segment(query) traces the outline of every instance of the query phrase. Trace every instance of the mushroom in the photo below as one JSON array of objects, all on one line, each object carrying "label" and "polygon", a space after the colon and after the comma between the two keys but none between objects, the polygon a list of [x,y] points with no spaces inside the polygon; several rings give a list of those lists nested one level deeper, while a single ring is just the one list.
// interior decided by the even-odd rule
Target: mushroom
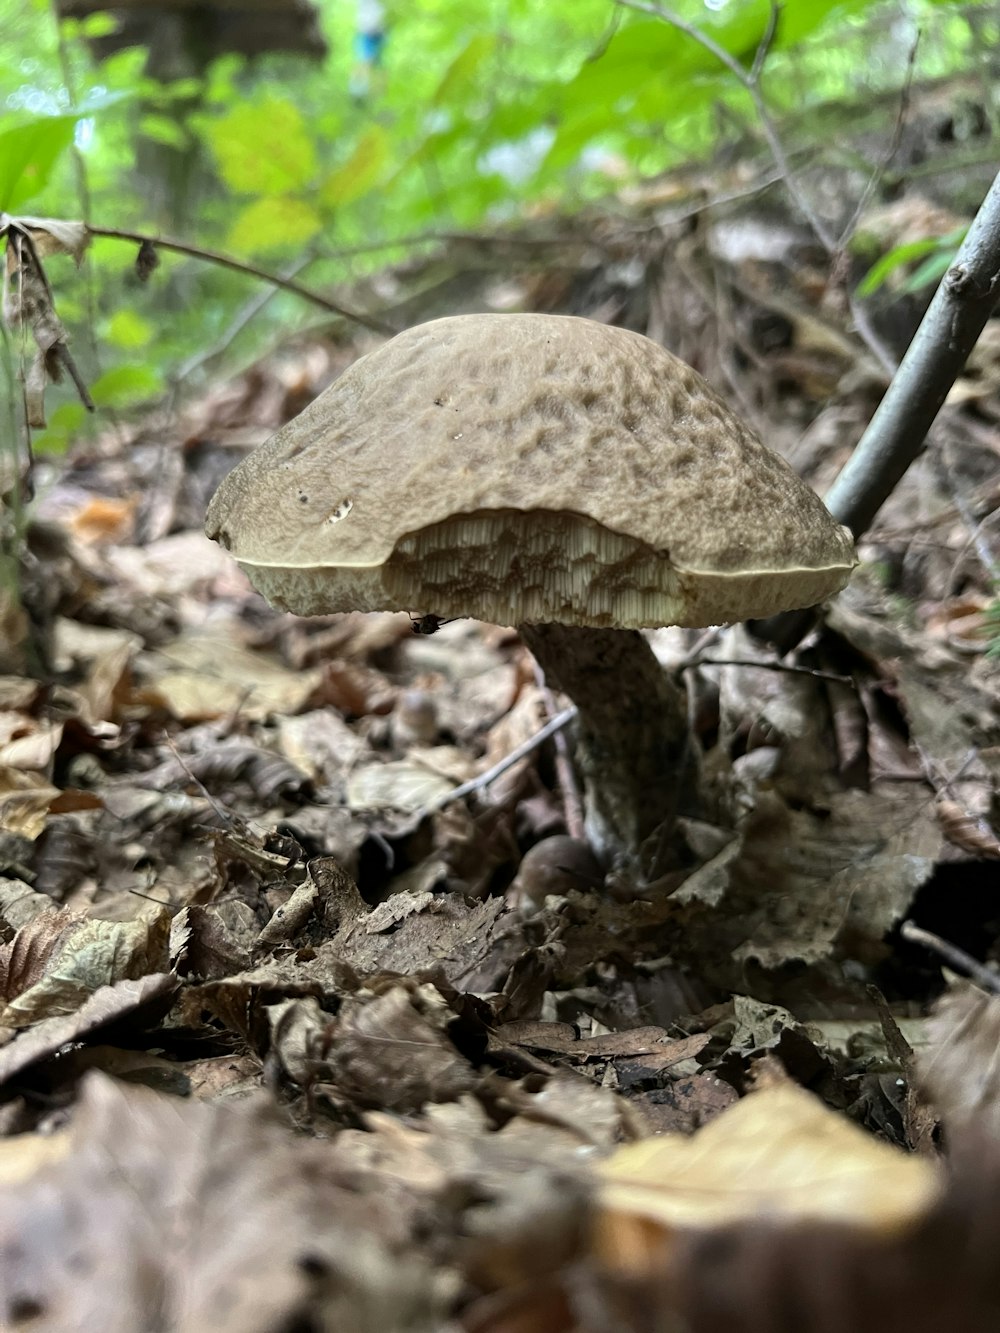
[{"label": "mushroom", "polygon": [[406,611],[443,618],[468,616],[517,627],[547,674],[578,706],[577,749],[585,786],[588,837],[601,858],[637,864],[641,843],[675,816],[680,794],[691,791],[696,770],[682,692],[659,665],[640,628],[669,625],[706,626],[814,605],[844,587],[856,560],[851,536],[785,461],[765,446],[693,369],[651,340],[633,332],[574,317],[533,314],[451,316],[413,327],[358,360],[303,412],[235,468],[223,481],[209,507],[205,531],[229,550],[269,602],[303,616],[350,610]]}]

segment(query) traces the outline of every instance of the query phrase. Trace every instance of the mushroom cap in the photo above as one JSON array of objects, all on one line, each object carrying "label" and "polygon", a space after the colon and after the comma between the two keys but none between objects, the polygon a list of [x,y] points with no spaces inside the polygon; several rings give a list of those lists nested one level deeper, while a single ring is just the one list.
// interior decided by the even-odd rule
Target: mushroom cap
[{"label": "mushroom cap", "polygon": [[631,331],[575,317],[532,314],[452,316],[413,327],[357,361],[303,412],[235,468],[221,484],[209,507],[205,531],[231,551],[257,588],[274,604],[303,615],[345,610],[414,610],[507,623],[541,622],[626,627],[717,624],[815,604],[844,586],[856,561],[852,538],[783,459],[767,448],[692,368],[652,341]]}]

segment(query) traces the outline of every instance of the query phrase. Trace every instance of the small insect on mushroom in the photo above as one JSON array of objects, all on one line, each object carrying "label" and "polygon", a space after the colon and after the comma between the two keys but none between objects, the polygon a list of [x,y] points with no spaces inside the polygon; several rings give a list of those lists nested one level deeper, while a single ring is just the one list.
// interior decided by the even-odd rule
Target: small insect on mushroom
[{"label": "small insect on mushroom", "polygon": [[421,635],[431,635],[437,632],[440,627],[453,621],[455,617],[448,619],[443,619],[433,614],[428,614],[417,617],[410,615],[413,634]]}]

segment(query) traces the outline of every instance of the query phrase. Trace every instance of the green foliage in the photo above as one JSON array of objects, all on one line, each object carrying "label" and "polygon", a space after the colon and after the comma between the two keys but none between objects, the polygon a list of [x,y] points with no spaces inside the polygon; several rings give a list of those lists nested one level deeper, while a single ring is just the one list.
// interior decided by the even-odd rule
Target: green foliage
[{"label": "green foliage", "polygon": [[[0,0],[0,85],[9,89],[0,125],[0,206],[71,218],[85,215],[98,226],[181,233],[184,239],[265,265],[310,262],[298,278],[324,289],[371,272],[417,234],[495,226],[534,210],[572,210],[652,173],[706,157],[742,133],[752,142],[759,134],[747,94],[721,60],[696,40],[654,17],[621,9],[609,0],[417,0],[391,3],[384,67],[371,73],[367,96],[352,97],[354,3],[320,0],[331,55],[318,65],[278,55],[249,63],[230,55],[163,85],[147,76],[142,49],[128,48],[96,65],[88,41],[112,31],[113,12],[63,26],[62,49],[45,0]],[[895,0],[783,0],[768,47],[762,86],[776,116],[794,119],[801,144],[835,142],[830,109],[960,67],[973,47],[969,13],[990,14],[988,2],[961,7],[946,0],[909,0],[905,15]],[[243,303],[258,295],[245,277],[168,255],[147,285],[136,282],[128,247],[97,242],[80,276],[66,259],[51,262],[59,310],[68,322],[97,314],[93,330],[74,329],[74,351],[102,406],[120,408],[163,389],[175,367],[218,342],[229,345],[228,331]],[[749,70],[772,20],[772,0],[673,0],[672,8]],[[872,267],[861,288],[872,293],[910,267],[907,284],[932,280],[935,265],[947,264],[955,236],[901,247]],[[307,318],[303,305],[281,294],[231,344],[234,358],[247,358],[278,323]],[[70,386],[54,393],[43,447],[60,447],[84,419],[71,408]],[[907,66],[916,26],[924,29],[912,71]]]},{"label": "green foliage", "polygon": [[57,161],[72,141],[78,117],[69,115],[54,115],[35,119],[20,118],[0,132],[0,211],[13,212],[41,193],[48,184]]},{"label": "green foliage", "polygon": [[99,376],[90,387],[91,395],[96,406],[123,409],[156,396],[163,390],[162,376],[151,366],[141,363],[131,364],[119,364]]},{"label": "green foliage", "polygon": [[259,195],[282,195],[309,185],[316,170],[316,145],[298,108],[291,100],[267,92],[259,102],[240,104],[218,118],[201,120],[205,137],[216,159],[223,180],[235,193]]},{"label": "green foliage", "polygon": [[988,642],[986,653],[989,658],[1000,659],[1000,590],[987,608],[985,614]]},{"label": "green foliage", "polygon": [[939,281],[950,266],[959,247],[964,239],[967,228],[961,227],[938,237],[929,237],[899,245],[880,258],[869,270],[857,287],[857,295],[863,298],[872,295],[885,285],[889,279],[901,269],[917,261],[921,261],[897,288],[899,294],[911,294]]}]

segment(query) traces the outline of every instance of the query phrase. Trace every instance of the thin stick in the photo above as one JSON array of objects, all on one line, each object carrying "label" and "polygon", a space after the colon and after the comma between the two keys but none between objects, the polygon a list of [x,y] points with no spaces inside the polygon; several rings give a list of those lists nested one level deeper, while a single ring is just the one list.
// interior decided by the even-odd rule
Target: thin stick
[{"label": "thin stick", "polygon": [[534,735],[517,747],[501,760],[483,773],[461,784],[445,795],[428,804],[423,811],[427,814],[434,813],[449,804],[489,785],[509,769],[574,720],[577,715],[577,707],[570,706],[557,714]]},{"label": "thin stick", "polygon": [[92,236],[126,241],[189,256],[266,282],[290,292],[330,313],[388,336],[392,336],[398,331],[375,317],[345,308],[291,278],[287,278],[234,258],[221,252],[201,247],[174,239],[114,228],[105,228],[88,225],[86,230]]},{"label": "thin stick", "polygon": [[701,666],[729,666],[765,670],[810,676],[817,679],[847,685],[854,683],[851,677],[798,665],[772,661],[757,661],[750,659],[697,657],[684,660],[678,669],[682,671]]},{"label": "thin stick", "polygon": [[[838,238],[816,210],[797,180],[796,174],[761,91],[760,80],[767,54],[773,40],[781,7],[773,4],[750,71],[735,57],[706,33],[664,6],[642,0],[614,0],[617,5],[656,17],[688,36],[726,67],[749,97],[781,179],[796,205],[827,254],[834,260],[834,273],[842,267],[843,239]],[[858,335],[890,378],[898,364],[891,350],[878,333],[865,311],[845,287],[847,303]]]},{"label": "thin stick", "polygon": [[970,977],[985,989],[994,994],[1000,994],[1000,975],[984,965],[960,948],[938,936],[917,926],[909,920],[902,924],[900,934],[909,942],[921,945],[939,956],[950,966]]},{"label": "thin stick", "polygon": [[[756,57],[752,71],[748,72],[741,62],[707,34],[666,7],[643,0],[614,0],[621,6],[659,18],[695,41],[727,68],[751,99],[770,151],[785,183],[796,204],[825,249],[832,254],[838,249],[837,238],[815,210],[801,189],[760,90],[760,70]],[[772,7],[769,23],[757,53],[758,57],[763,46],[765,57],[776,20],[775,7]]]}]

